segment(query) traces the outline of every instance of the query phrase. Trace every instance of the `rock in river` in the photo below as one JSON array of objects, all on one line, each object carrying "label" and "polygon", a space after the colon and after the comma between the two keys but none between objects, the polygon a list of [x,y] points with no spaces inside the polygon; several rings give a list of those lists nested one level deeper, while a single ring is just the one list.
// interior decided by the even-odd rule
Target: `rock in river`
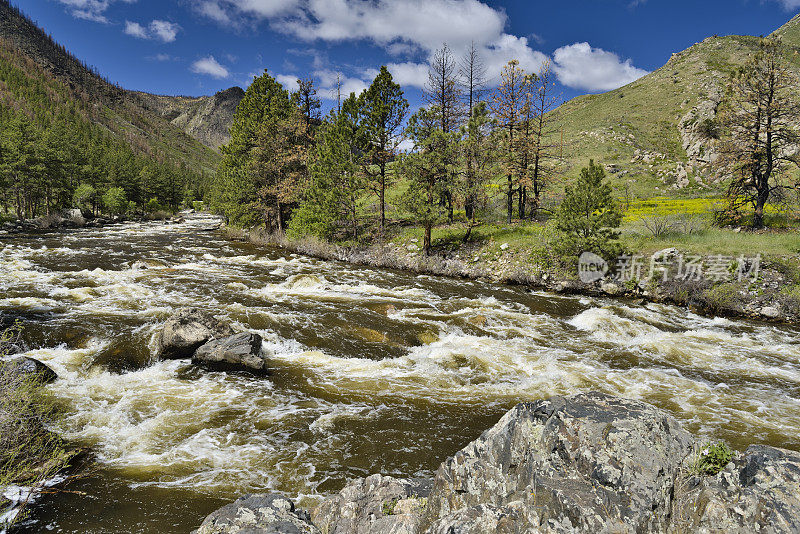
[{"label": "rock in river", "polygon": [[197,348],[212,339],[231,335],[234,333],[231,327],[209,314],[197,308],[185,308],[180,310],[166,321],[158,337],[157,343],[159,357],[163,359],[176,359],[192,357]]},{"label": "rock in river", "polygon": [[[426,499],[428,485],[376,475],[350,482],[340,493],[324,500],[312,513],[314,526],[326,534],[499,534],[652,533],[675,534],[687,532],[737,534],[800,532],[800,454],[762,445],[752,446],[713,476],[699,475],[692,467],[698,458],[699,444],[670,415],[646,403],[593,393],[519,404],[507,413],[496,425],[440,465]],[[244,527],[209,532],[243,533],[278,532]],[[240,505],[238,515],[257,516]]]},{"label": "rock in river", "polygon": [[193,363],[216,369],[227,370],[240,370],[258,372],[266,372],[267,359],[262,350],[262,339],[260,335],[247,332],[243,332],[234,335],[209,341],[197,349],[192,358]]},{"label": "rock in river", "polygon": [[14,376],[35,377],[39,383],[46,384],[50,384],[58,379],[57,374],[45,364],[35,359],[24,357],[3,361],[2,364],[5,368],[4,371],[9,370]]},{"label": "rock in river", "polygon": [[297,510],[291,501],[277,494],[247,495],[209,515],[194,534],[232,534],[237,533],[246,534],[320,534],[319,530],[310,523],[307,512]]}]

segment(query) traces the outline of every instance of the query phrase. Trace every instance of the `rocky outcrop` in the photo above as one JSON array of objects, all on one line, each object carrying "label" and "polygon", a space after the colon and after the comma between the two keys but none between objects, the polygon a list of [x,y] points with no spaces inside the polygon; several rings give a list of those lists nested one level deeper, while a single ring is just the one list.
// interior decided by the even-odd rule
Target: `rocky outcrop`
[{"label": "rocky outcrop", "polygon": [[[768,533],[800,532],[800,454],[771,447],[754,445],[748,448],[744,454],[740,454],[717,475],[709,477],[694,476],[690,475],[676,484],[670,533],[699,533],[724,532],[728,534],[757,532]],[[690,457],[684,469],[691,474]]]},{"label": "rocky outcrop", "polygon": [[267,356],[262,349],[262,339],[260,335],[247,332],[243,332],[231,336],[212,340],[199,347],[192,357],[192,363],[217,370],[238,371],[247,371],[259,373],[264,373],[267,369]]},{"label": "rocky outcrop", "polygon": [[157,338],[157,352],[159,357],[163,359],[171,359],[190,358],[199,347],[212,339],[233,335],[234,331],[226,324],[209,314],[197,308],[185,308],[180,310],[166,321]]},{"label": "rocky outcrop", "polygon": [[301,510],[297,510],[291,501],[277,494],[247,495],[209,515],[193,534],[320,534],[319,530],[310,523],[307,513]]},{"label": "rocky outcrop", "polygon": [[147,108],[157,113],[188,134],[210,148],[217,149],[230,141],[230,129],[236,109],[244,96],[244,90],[239,87],[233,87],[219,92],[212,96],[193,97],[179,96],[165,96],[137,93]]},{"label": "rocky outcrop", "polygon": [[[434,534],[689,533],[800,533],[800,454],[765,446],[752,446],[743,454],[739,454],[717,474],[709,476],[697,469],[700,446],[673,417],[647,404],[597,393],[589,393],[517,405],[480,437],[440,465],[429,492],[425,481],[407,481],[376,475],[353,481],[338,494],[323,501],[312,513],[313,524],[324,534]],[[249,527],[215,532],[275,532]],[[256,516],[240,505],[238,515]]]},{"label": "rocky outcrop", "polygon": [[[489,513],[514,514],[515,522],[528,528],[542,527],[551,532],[583,531],[662,532],[666,529],[674,477],[691,448],[692,438],[672,417],[647,404],[599,394],[586,394],[567,398],[558,397],[545,401],[520,404],[503,417],[499,423],[442,465],[437,472],[426,512],[426,522],[436,533],[444,524],[476,507],[489,507]],[[470,515],[481,516],[487,513],[474,511]]]},{"label": "rocky outcrop", "polygon": [[314,524],[327,534],[416,534],[427,500],[427,496],[430,490],[430,481],[417,479],[413,480],[396,479],[388,476],[373,475],[363,479],[354,480],[337,495],[326,500],[314,509],[311,516]]}]

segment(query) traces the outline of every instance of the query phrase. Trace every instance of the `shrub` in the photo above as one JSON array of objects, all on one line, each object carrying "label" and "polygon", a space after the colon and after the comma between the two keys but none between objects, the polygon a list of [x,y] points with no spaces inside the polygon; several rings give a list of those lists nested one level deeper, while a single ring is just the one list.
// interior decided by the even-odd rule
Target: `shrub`
[{"label": "shrub", "polygon": [[690,467],[690,472],[695,475],[700,476],[713,476],[722,471],[733,458],[733,452],[728,445],[723,442],[713,443],[709,442],[704,444],[695,456]]},{"label": "shrub", "polygon": [[156,198],[152,198],[146,202],[145,207],[145,213],[155,213],[161,211],[165,211],[161,204],[160,204]]},{"label": "shrub", "polygon": [[112,187],[103,195],[102,199],[103,205],[110,215],[123,215],[126,211],[128,207],[128,203],[125,191],[119,187]]},{"label": "shrub", "polygon": [[[18,326],[0,333],[0,389],[3,393],[0,397],[0,487],[16,484],[30,487],[33,493],[42,488],[46,482],[67,466],[71,456],[58,436],[46,430],[46,426],[55,422],[59,415],[55,400],[35,375],[27,375],[17,372],[15,364],[5,359],[10,347],[20,331]],[[21,509],[17,510],[6,519],[12,524],[22,518]]]},{"label": "shrub", "polygon": [[81,183],[76,189],[73,195],[73,204],[82,210],[93,210],[97,200],[97,192],[94,187],[89,184]]}]

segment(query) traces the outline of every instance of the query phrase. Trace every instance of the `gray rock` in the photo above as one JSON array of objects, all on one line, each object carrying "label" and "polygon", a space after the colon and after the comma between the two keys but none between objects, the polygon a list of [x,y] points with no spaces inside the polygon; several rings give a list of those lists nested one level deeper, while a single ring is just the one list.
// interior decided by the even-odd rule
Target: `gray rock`
[{"label": "gray rock", "polygon": [[8,360],[1,363],[5,372],[10,372],[14,375],[35,378],[42,384],[50,384],[58,379],[58,375],[49,367],[43,363],[32,358],[24,357]]},{"label": "gray rock", "polygon": [[310,523],[307,511],[296,509],[292,501],[276,494],[246,495],[207,516],[195,534],[320,534],[319,530]]},{"label": "gray rock", "polygon": [[262,351],[262,339],[260,335],[247,332],[243,332],[230,336],[212,340],[199,347],[195,352],[192,358],[194,364],[222,370],[241,370],[259,372],[265,372],[267,368],[267,357]]},{"label": "gray rock", "polygon": [[761,309],[759,313],[764,317],[769,318],[777,318],[781,315],[780,310],[775,307],[769,306]]},{"label": "gray rock", "polygon": [[439,467],[429,499],[423,527],[439,528],[441,521],[464,514],[463,510],[484,505],[497,514],[507,514],[516,509],[524,524],[539,525],[543,532],[663,532],[667,526],[674,478],[683,460],[691,449],[691,437],[672,417],[647,404],[596,393],[591,393],[518,405],[503,417],[498,424]]},{"label": "gray rock", "polygon": [[677,534],[684,532],[702,533],[723,532],[727,534],[772,533],[800,533],[800,453],[755,444],[748,448],[744,455],[739,455],[719,474],[709,477],[688,476],[679,478],[676,484],[672,518],[669,532]]},{"label": "gray rock", "polygon": [[314,524],[327,534],[415,534],[427,501],[426,496],[430,490],[430,481],[397,479],[387,476],[373,475],[366,478],[353,481],[338,494],[325,500],[312,511],[312,519]]},{"label": "gray rock", "polygon": [[173,359],[188,358],[192,356],[197,348],[214,338],[229,336],[234,333],[230,326],[224,323],[207,313],[197,308],[185,308],[180,310],[166,321],[157,339],[157,347],[158,356],[163,359]]}]

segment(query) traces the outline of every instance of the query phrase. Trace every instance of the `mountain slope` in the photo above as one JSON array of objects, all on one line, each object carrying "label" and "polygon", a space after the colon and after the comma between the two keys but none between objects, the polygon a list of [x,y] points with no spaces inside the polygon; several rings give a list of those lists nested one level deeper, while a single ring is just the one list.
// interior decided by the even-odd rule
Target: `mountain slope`
[{"label": "mountain slope", "polygon": [[146,108],[155,112],[205,145],[217,149],[230,141],[230,130],[236,108],[245,95],[244,90],[238,87],[233,87],[211,96],[194,97],[153,95],[146,93],[136,93]]},{"label": "mountain slope", "polygon": [[[720,186],[711,166],[716,157],[716,141],[713,134],[713,123],[729,77],[759,47],[759,38],[750,36],[714,36],[672,56],[663,67],[626,86],[603,94],[581,96],[566,103],[559,109],[564,123],[565,154],[571,177],[592,158],[607,165],[613,184],[635,195],[644,197],[666,193],[695,194],[718,190]],[[787,59],[800,75],[800,56],[796,47],[800,42],[800,15],[772,34],[782,38]]]},{"label": "mountain slope", "polygon": [[160,162],[171,161],[176,165],[206,173],[215,172],[218,155],[214,151],[172,124],[158,113],[147,107],[139,94],[127,91],[109,82],[67,52],[64,47],[54,42],[50,37],[5,0],[0,0],[0,62],[4,62],[5,72],[13,73],[14,79],[4,83],[0,94],[5,105],[24,110],[30,115],[36,114],[43,104],[33,102],[24,89],[31,84],[46,85],[63,100],[63,108],[70,108],[119,140],[126,142],[135,151]]}]

